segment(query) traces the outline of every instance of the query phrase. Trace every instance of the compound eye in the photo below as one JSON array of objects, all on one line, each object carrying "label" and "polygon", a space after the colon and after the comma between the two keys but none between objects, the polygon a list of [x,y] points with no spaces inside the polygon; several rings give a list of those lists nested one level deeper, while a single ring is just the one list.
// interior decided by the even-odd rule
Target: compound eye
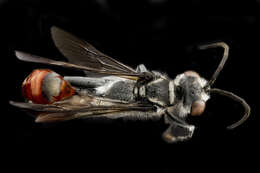
[{"label": "compound eye", "polygon": [[189,70],[189,71],[184,72],[184,73],[186,76],[195,77],[200,77],[200,76],[197,72]]},{"label": "compound eye", "polygon": [[206,105],[204,101],[200,100],[196,100],[198,101],[194,101],[192,104],[191,113],[192,116],[198,116],[202,114],[204,112],[205,108]]}]

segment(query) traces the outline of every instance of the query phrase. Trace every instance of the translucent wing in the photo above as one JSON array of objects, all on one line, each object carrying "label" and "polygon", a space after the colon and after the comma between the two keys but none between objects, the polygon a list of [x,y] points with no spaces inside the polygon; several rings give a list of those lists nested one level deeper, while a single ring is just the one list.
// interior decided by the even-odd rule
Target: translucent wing
[{"label": "translucent wing", "polygon": [[146,72],[142,73],[137,72],[129,66],[123,64],[104,54],[100,52],[88,43],[76,37],[71,34],[60,29],[56,27],[52,27],[51,31],[54,42],[56,46],[64,56],[68,58],[69,62],[56,61],[50,59],[37,56],[22,52],[18,51],[15,52],[17,58],[24,61],[40,63],[52,65],[61,66],[67,68],[72,68],[82,70],[92,75],[94,74],[101,75],[114,75],[133,80],[143,79],[147,80],[153,77],[150,73]]},{"label": "translucent wing", "polygon": [[61,29],[56,27],[52,27],[51,30],[52,37],[56,46],[64,56],[68,58],[69,62],[75,64],[93,68],[110,72],[134,73],[136,73],[136,71],[130,67],[121,63],[118,61],[102,53],[96,49],[91,45],[85,41],[80,39],[73,35]]},{"label": "translucent wing", "polygon": [[50,59],[34,55],[33,55],[19,51],[15,51],[15,54],[17,58],[23,61],[39,63],[51,65],[60,66],[67,68],[71,68],[81,70],[92,72],[100,74],[109,75],[113,75],[122,76],[126,78],[132,79],[132,78],[137,80],[140,77],[144,77],[145,74],[141,73],[132,73],[126,72],[112,71],[108,71],[104,69],[98,69],[91,67],[74,64],[66,62],[52,60]]},{"label": "translucent wing", "polygon": [[31,111],[33,111],[36,117],[36,122],[52,122],[63,121],[72,119],[85,117],[85,118],[89,117],[93,118],[101,116],[106,117],[115,117],[117,113],[121,112],[134,111],[150,111],[154,110],[154,106],[147,104],[140,104],[136,103],[128,104],[124,103],[124,104],[116,102],[112,103],[114,105],[105,106],[101,106],[93,105],[89,103],[79,105],[74,103],[72,103],[69,101],[57,103],[49,105],[45,104],[36,104],[32,103],[18,102],[10,101],[10,104],[19,108]]}]

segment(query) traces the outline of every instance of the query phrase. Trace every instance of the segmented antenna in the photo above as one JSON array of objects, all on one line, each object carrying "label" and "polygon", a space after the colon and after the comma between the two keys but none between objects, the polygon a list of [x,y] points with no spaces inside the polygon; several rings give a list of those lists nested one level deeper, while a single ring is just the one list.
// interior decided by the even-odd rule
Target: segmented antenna
[{"label": "segmented antenna", "polygon": [[224,42],[216,42],[218,43],[214,43],[206,45],[199,46],[199,49],[204,50],[210,48],[215,48],[219,47],[224,48],[224,51],[222,59],[215,72],[209,81],[204,88],[205,90],[209,89],[209,87],[213,85],[217,78],[219,74],[223,68],[225,64],[227,59],[228,59],[229,51],[229,46]]},{"label": "segmented antenna", "polygon": [[245,111],[244,116],[237,122],[227,127],[227,129],[233,129],[237,127],[243,123],[247,120],[249,116],[251,111],[250,107],[246,102],[245,100],[238,96],[230,92],[223,90],[215,88],[211,89],[210,88],[210,93],[216,93],[221,95],[226,96],[238,102],[244,107]]},{"label": "segmented antenna", "polygon": [[199,46],[199,49],[204,50],[208,48],[214,48],[221,47],[225,50],[224,51],[222,59],[215,72],[207,84],[205,85],[204,90],[209,92],[212,93],[216,93],[221,95],[226,96],[238,102],[244,107],[245,111],[244,116],[237,122],[227,127],[227,129],[233,129],[239,126],[240,125],[248,119],[251,110],[249,105],[247,104],[245,100],[238,96],[230,92],[223,90],[215,88],[211,89],[209,88],[213,85],[217,78],[219,74],[223,68],[228,58],[229,52],[229,47],[226,43],[222,42],[218,42],[216,43],[205,45]]}]

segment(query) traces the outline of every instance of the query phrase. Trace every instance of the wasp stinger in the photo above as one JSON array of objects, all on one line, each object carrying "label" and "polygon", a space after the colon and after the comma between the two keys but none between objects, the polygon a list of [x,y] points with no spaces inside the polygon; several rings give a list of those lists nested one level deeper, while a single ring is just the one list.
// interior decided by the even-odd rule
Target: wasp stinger
[{"label": "wasp stinger", "polygon": [[25,80],[22,86],[23,95],[28,102],[19,102],[9,101],[13,105],[34,112],[36,118],[36,122],[52,122],[63,121],[78,118],[104,118],[113,119],[120,118],[132,120],[160,119],[164,118],[169,127],[162,135],[164,140],[170,143],[187,140],[192,137],[195,127],[185,122],[187,115],[198,116],[202,114],[205,109],[207,101],[210,97],[211,92],[227,96],[240,103],[245,107],[245,114],[241,120],[228,127],[232,129],[243,123],[248,117],[250,113],[250,108],[246,102],[241,98],[229,92],[211,87],[214,83],[223,67],[228,57],[229,46],[223,42],[220,42],[198,47],[201,49],[213,48],[220,47],[224,49],[224,55],[217,69],[209,81],[203,78],[197,73],[193,71],[187,71],[176,76],[173,80],[166,75],[156,71],[150,71],[142,64],[135,69],[123,64],[108,56],[100,52],[88,43],[56,27],[52,27],[51,30],[52,37],[56,46],[69,62],[56,61],[49,59],[32,55],[18,51],[16,51],[16,55],[19,60],[40,63],[76,69],[84,71],[86,76],[82,77],[76,76],[67,76],[63,77],[50,70],[44,69],[38,69],[33,71]]}]

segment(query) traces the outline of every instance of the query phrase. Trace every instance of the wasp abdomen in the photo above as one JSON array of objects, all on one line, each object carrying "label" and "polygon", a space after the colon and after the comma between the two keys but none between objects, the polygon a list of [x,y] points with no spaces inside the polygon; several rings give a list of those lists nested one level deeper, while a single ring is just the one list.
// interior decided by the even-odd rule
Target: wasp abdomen
[{"label": "wasp abdomen", "polygon": [[48,104],[65,99],[75,94],[75,90],[72,87],[69,82],[65,81],[62,76],[50,70],[46,69],[36,69],[25,79],[22,85],[22,91],[23,95],[26,99],[30,100],[34,103],[44,104]]}]

